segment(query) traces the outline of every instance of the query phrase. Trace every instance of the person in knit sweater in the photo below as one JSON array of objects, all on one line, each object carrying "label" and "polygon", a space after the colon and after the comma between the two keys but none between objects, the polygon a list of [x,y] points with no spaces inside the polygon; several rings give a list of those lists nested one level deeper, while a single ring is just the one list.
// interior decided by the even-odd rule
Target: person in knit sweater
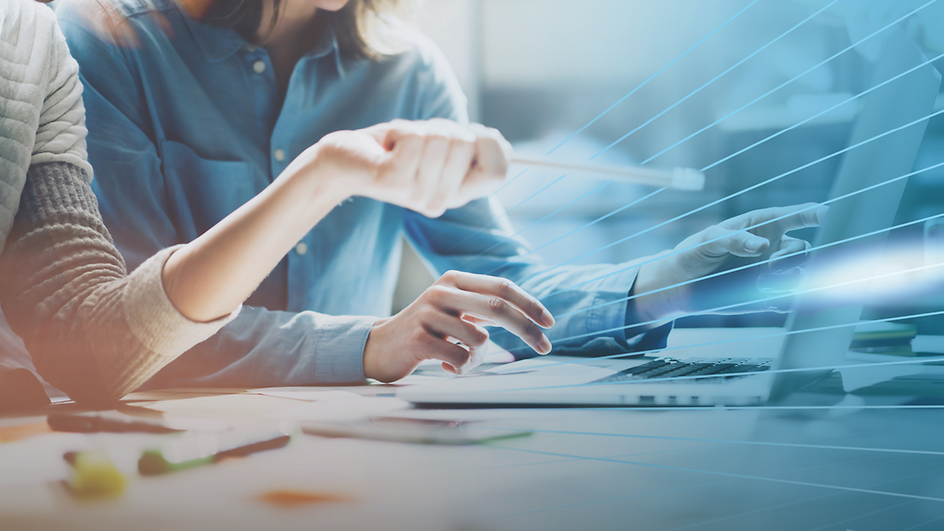
[{"label": "person in knit sweater", "polygon": [[[352,179],[370,183],[374,195],[418,209],[440,209],[485,195],[504,179],[508,145],[491,131],[461,128],[432,123],[393,123],[337,135],[313,146],[301,156],[271,186],[190,243],[162,249],[129,274],[104,225],[90,184],[94,171],[87,161],[85,115],[77,66],[49,8],[31,0],[6,0],[0,4],[0,243],[0,302],[10,326],[23,340],[40,375],[74,399],[91,406],[108,407],[187,350],[215,333],[238,314],[242,303],[293,245],[339,203],[347,199]],[[29,363],[0,349],[0,411],[19,411],[47,403],[47,398]],[[421,157],[429,128],[435,128],[466,156],[456,168],[432,168]],[[451,186],[436,200],[424,193],[430,188],[416,178],[420,171]],[[349,186],[336,186],[342,175]]]}]

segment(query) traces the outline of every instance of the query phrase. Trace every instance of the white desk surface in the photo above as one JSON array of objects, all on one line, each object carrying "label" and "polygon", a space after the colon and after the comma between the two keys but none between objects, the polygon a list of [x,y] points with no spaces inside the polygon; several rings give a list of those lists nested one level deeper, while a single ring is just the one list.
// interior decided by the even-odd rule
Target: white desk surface
[{"label": "white desk surface", "polygon": [[[837,530],[944,529],[944,406],[898,407],[912,400],[904,397],[843,395],[839,385],[826,383],[820,393],[808,393],[801,402],[815,406],[741,409],[569,409],[411,410],[404,414],[441,418],[489,418],[495,425],[536,430],[532,435],[474,446],[449,447],[298,436],[285,448],[158,477],[140,477],[130,472],[125,496],[109,502],[82,502],[74,499],[55,481],[57,456],[64,446],[105,448],[119,467],[130,470],[147,434],[44,434],[44,417],[0,419],[0,457],[0,530],[28,529],[156,529],[255,530],[269,529],[500,530],[694,529]],[[241,393],[237,390],[147,392],[130,396],[127,405],[160,410],[169,418],[205,418],[252,423],[301,405],[298,400]],[[326,501],[293,507],[278,507],[259,500],[262,495],[278,489],[324,495]],[[343,388],[363,395],[390,394],[389,385]]]}]

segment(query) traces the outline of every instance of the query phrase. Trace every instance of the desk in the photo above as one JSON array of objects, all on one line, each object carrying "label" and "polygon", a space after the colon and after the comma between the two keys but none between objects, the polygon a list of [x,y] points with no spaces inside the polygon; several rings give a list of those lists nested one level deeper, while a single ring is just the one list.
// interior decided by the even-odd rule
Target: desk
[{"label": "desk", "polygon": [[[536,430],[533,435],[477,446],[443,447],[299,436],[288,447],[160,477],[131,477],[124,497],[110,502],[79,502],[57,485],[29,481],[28,474],[43,467],[11,462],[5,449],[47,437],[74,437],[115,452],[120,465],[122,447],[137,445],[142,435],[41,435],[43,417],[0,420],[0,432],[34,437],[0,445],[0,471],[16,468],[19,479],[0,488],[0,529],[140,530],[163,529],[250,530],[270,529],[513,530],[635,529],[652,530],[921,530],[944,529],[944,407],[908,405],[909,399],[830,394],[842,386],[828,381],[811,400],[824,405],[810,408],[580,410],[576,409],[508,409],[483,412],[498,425]],[[163,410],[167,417],[191,416],[252,422],[299,405],[299,401],[232,392],[151,393],[129,397],[128,404]],[[288,508],[272,506],[258,499],[273,488],[326,494],[334,500]],[[482,418],[480,410],[410,410],[406,414],[424,417]],[[366,395],[389,392],[389,386],[367,386],[348,389]]]}]

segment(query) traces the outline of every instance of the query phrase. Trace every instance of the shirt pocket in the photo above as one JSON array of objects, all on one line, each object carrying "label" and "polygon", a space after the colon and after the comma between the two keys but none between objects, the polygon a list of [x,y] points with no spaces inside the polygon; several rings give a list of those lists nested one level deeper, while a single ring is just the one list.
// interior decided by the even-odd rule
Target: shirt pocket
[{"label": "shirt pocket", "polygon": [[163,172],[168,196],[170,215],[183,241],[192,240],[213,226],[249,200],[255,195],[252,170],[249,162],[211,160],[200,157],[189,147],[183,144],[166,140],[161,142]]}]

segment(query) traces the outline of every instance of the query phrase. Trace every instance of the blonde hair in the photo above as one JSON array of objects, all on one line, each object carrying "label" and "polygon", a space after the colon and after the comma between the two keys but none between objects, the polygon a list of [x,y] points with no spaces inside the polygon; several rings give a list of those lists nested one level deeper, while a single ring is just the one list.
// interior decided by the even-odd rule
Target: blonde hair
[{"label": "blonde hair", "polygon": [[[355,59],[375,59],[397,51],[399,45],[389,28],[398,20],[409,18],[414,11],[418,0],[350,0],[345,7],[335,12],[323,11],[318,12],[319,29],[330,28],[334,31],[341,55]],[[246,40],[253,42],[258,40],[256,36],[260,29],[262,14],[262,0],[214,0],[200,19],[207,24],[236,29]],[[272,23],[273,27],[279,15],[282,0],[272,0],[275,12]]]}]

